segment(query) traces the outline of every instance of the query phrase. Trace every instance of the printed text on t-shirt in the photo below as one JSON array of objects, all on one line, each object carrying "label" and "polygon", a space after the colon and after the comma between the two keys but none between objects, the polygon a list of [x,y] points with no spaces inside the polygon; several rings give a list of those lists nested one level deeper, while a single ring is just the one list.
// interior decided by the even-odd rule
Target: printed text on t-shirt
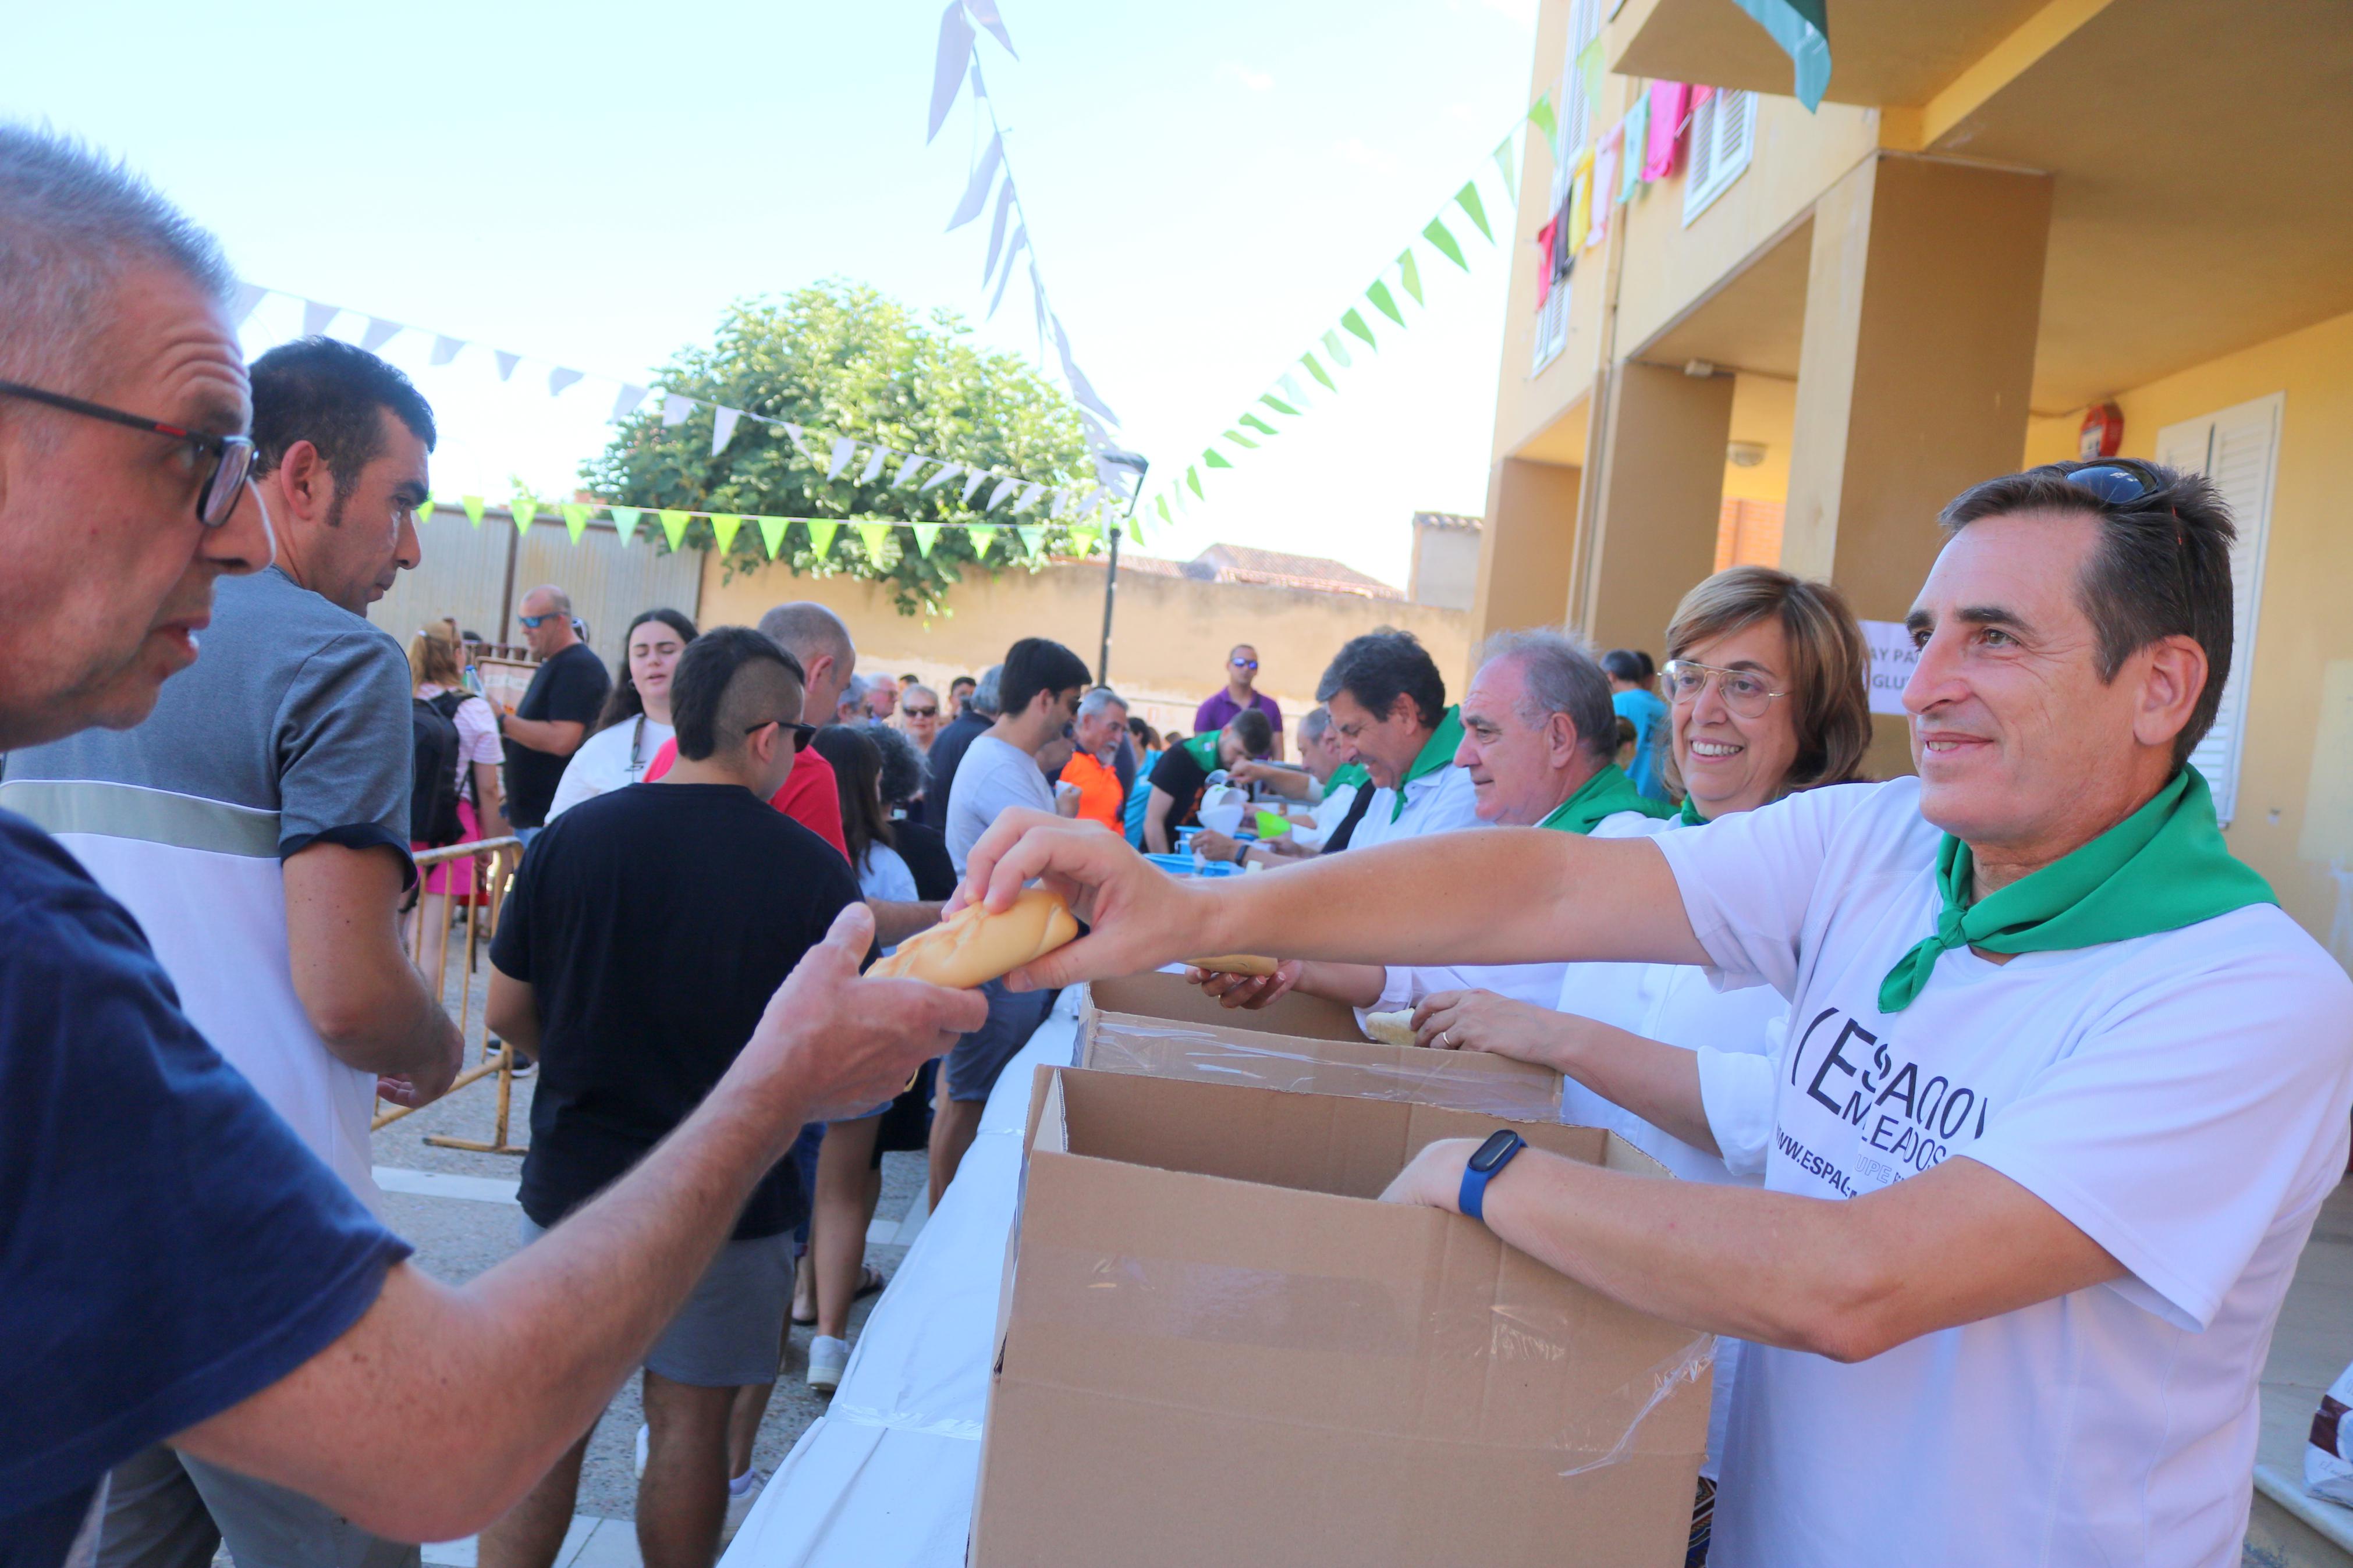
[{"label": "printed text on t-shirt", "polygon": [[[1942,1163],[1956,1141],[1983,1136],[1990,1101],[1978,1090],[1895,1055],[1891,1043],[1833,1006],[1818,1012],[1789,1053],[1788,1082],[1813,1103],[1862,1131],[1855,1177],[1867,1190],[1882,1187]],[[1854,1190],[1843,1173],[1830,1165],[1827,1171],[1809,1169],[1850,1196]],[[1784,1132],[1779,1139],[1784,1155],[1802,1163],[1810,1152]],[[1822,1041],[1810,1066],[1808,1051]]]}]

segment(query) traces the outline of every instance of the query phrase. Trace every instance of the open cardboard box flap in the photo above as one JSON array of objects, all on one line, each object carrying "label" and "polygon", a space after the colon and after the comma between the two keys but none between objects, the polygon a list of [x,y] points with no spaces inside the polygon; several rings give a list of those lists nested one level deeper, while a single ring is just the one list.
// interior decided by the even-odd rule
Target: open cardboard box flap
[{"label": "open cardboard box flap", "polygon": [[[1492,1132],[1495,1118],[1437,1107],[1046,1067],[1034,1086],[1023,1208],[1012,1248],[972,1544],[976,1564],[1319,1562],[1351,1563],[1679,1563],[1707,1420],[1709,1338],[1621,1308],[1499,1243],[1483,1226],[1448,1213],[1370,1201],[1428,1141]],[[1529,1122],[1521,1134],[1548,1152],[1663,1180],[1656,1163],[1601,1131]]]},{"label": "open cardboard box flap", "polygon": [[1366,1038],[1351,1007],[1324,998],[1291,993],[1262,1010],[1228,1009],[1179,974],[1154,972],[1090,982],[1091,1005],[1103,1012],[1127,1014],[1246,1031],[1317,1039],[1361,1042]]},{"label": "open cardboard box flap", "polygon": [[[1092,984],[1081,1013],[1079,1065],[1091,1069],[1447,1106],[1511,1121],[1556,1121],[1563,1079],[1548,1068],[1479,1051],[1451,1051],[1369,1041],[1356,1033],[1352,1013],[1322,999],[1287,996],[1262,1013],[1224,1008],[1177,976],[1156,974]],[[1349,1021],[1347,1037],[1294,1035],[1267,1028],[1261,1021],[1295,1000],[1335,1009]],[[1173,981],[1179,992],[1131,985],[1137,980]],[[1136,1005],[1159,1009],[1139,1014]]]}]

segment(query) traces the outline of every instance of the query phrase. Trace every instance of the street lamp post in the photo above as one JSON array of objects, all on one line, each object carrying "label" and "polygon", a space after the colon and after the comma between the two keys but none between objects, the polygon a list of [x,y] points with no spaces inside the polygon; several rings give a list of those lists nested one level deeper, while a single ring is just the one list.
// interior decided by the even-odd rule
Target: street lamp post
[{"label": "street lamp post", "polygon": [[1109,685],[1109,664],[1114,613],[1119,552],[1124,524],[1131,521],[1140,497],[1149,461],[1140,455],[1121,449],[1105,447],[1099,454],[1108,462],[1131,469],[1135,477],[1134,491],[1124,517],[1112,525],[1097,680],[1099,685]]}]

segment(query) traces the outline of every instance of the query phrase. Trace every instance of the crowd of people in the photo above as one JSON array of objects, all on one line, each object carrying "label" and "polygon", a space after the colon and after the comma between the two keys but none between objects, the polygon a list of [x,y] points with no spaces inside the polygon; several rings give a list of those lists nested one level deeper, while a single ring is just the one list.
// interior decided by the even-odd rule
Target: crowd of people
[{"label": "crowd of people", "polygon": [[[2135,461],[2054,465],[1984,482],[1945,510],[1945,545],[1911,612],[1913,776],[1871,782],[1863,637],[1836,589],[1756,565],[1697,583],[1663,629],[1664,663],[1539,627],[1491,640],[1460,698],[1412,636],[1381,629],[1338,648],[1292,736],[1243,645],[1185,736],[1160,736],[1064,645],[1031,636],[942,696],[912,675],[861,675],[849,627],[812,601],[708,630],[666,607],[636,617],[614,679],[551,584],[515,605],[537,668],[512,711],[474,689],[458,626],[419,627],[403,649],[364,613],[417,559],[435,417],[398,372],[353,345],[308,338],[244,364],[225,309],[232,280],[212,239],[126,172],[47,132],[0,135],[0,1564],[191,1564],[415,1563],[414,1542],[479,1532],[484,1568],[552,1564],[570,1523],[586,1436],[623,1377],[641,1370],[646,1416],[637,1530],[649,1564],[710,1564],[793,1321],[815,1324],[807,1382],[839,1384],[884,1151],[925,1150],[934,1195],[953,1184],[991,1089],[1066,985],[1223,952],[1271,956],[1271,975],[1191,974],[1237,1009],[1301,992],[1409,1018],[1419,1046],[1493,1052],[1558,1070],[1567,1121],[1613,1129],[1683,1179],[1660,1183],[1531,1152],[1513,1131],[1425,1147],[1385,1196],[1459,1212],[1607,1298],[1719,1335],[1694,1563],[2234,1562],[2268,1333],[2320,1203],[2345,1168],[2353,1085],[2353,985],[2226,847],[2189,751],[2212,721],[2231,652],[2230,517],[2203,479]],[[368,1128],[375,1100],[425,1104],[458,1072],[459,1035],[400,945],[407,898],[446,921],[468,887],[416,876],[415,847],[512,836],[523,844],[490,951],[490,1025],[537,1069],[515,1254],[461,1287],[427,1278],[375,1212]],[[1077,942],[973,993],[860,973],[968,898],[1000,905],[1041,878],[1091,922]],[[1172,878],[1180,847],[1273,874]]]}]

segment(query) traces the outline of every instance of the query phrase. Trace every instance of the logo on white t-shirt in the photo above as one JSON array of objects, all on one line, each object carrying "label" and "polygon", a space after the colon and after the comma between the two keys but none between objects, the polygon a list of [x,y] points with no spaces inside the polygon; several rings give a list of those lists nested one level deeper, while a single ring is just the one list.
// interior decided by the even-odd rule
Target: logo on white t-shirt
[{"label": "logo on white t-shirt", "polygon": [[[1786,1160],[1845,1196],[1879,1189],[1938,1164],[1958,1147],[1984,1134],[1991,1099],[1977,1088],[1923,1067],[1853,1017],[1834,1005],[1819,1011],[1788,1053],[1787,1087],[1799,1092],[1778,1097],[1781,1118],[1775,1133],[1776,1149]],[[1807,1123],[1827,1115],[1854,1129],[1854,1171],[1848,1171],[1799,1136]]]}]

